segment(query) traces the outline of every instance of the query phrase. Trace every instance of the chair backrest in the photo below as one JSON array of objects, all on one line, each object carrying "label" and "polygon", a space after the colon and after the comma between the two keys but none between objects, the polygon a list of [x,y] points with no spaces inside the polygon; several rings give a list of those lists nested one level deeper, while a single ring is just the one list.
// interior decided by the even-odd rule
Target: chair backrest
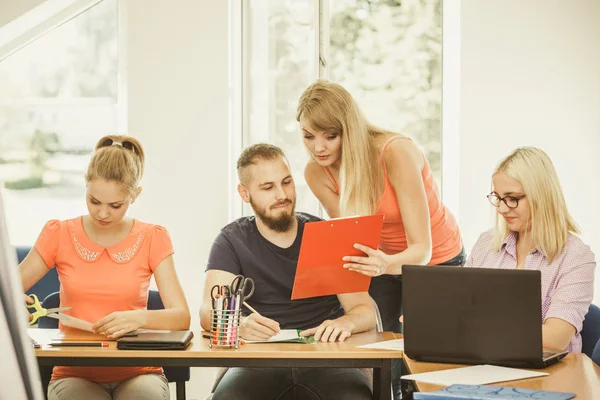
[{"label": "chair backrest", "polygon": [[600,340],[599,340],[596,345],[592,354],[592,359],[596,364],[600,366]]},{"label": "chair backrest", "polygon": [[[169,382],[185,382],[190,380],[190,367],[163,367],[164,374]],[[161,298],[159,292],[154,290],[149,290],[148,297],[147,310],[159,310],[165,308]]]},{"label": "chair backrest", "polygon": [[[44,299],[51,294],[58,291],[60,288],[60,283],[58,278],[58,274],[56,268],[51,268],[39,281],[26,292],[28,294],[36,294],[40,300]],[[25,246],[17,246],[16,249],[17,256],[17,260],[19,264],[23,261],[31,249],[31,247]]]},{"label": "chair backrest", "polygon": [[592,303],[583,322],[583,326],[581,334],[582,338],[582,352],[591,358],[595,348],[600,339],[600,308]]}]

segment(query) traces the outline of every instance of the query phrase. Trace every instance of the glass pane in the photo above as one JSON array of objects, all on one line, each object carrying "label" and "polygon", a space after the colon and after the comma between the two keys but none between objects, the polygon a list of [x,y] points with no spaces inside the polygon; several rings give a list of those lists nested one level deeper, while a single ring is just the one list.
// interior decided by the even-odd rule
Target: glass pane
[{"label": "glass pane", "polygon": [[0,63],[0,179],[3,183],[3,190],[10,237],[13,245],[32,245],[46,221],[53,218],[66,219],[85,213],[84,186],[83,175],[95,142],[103,135],[117,130],[117,76],[118,71],[117,24],[117,0],[105,0],[25,47]]},{"label": "glass pane", "polygon": [[[316,45],[315,40],[316,12],[316,0],[256,0],[245,2],[245,24],[244,32],[248,69],[245,76],[245,101],[246,128],[244,146],[259,142],[268,142],[281,147],[285,152],[291,164],[297,192],[297,210],[319,215],[319,204],[306,184],[303,175],[304,166],[308,160],[308,155],[304,148],[296,119],[296,107],[298,99],[305,88],[316,79]],[[244,209],[245,215],[252,214],[249,206]]]},{"label": "glass pane", "polygon": [[410,136],[422,147],[429,160],[434,175],[440,182],[441,174],[442,29],[442,0],[330,0],[330,37],[329,74],[331,80],[341,84],[353,95],[371,122],[383,128]]}]

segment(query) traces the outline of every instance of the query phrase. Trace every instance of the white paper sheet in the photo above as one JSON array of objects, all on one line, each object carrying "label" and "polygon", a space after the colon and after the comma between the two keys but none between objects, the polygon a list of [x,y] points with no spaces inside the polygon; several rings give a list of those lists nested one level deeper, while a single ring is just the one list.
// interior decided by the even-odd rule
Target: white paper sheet
[{"label": "white paper sheet", "polygon": [[447,370],[408,375],[402,376],[402,379],[447,386],[455,384],[480,385],[493,383],[510,381],[549,375],[548,373],[511,368],[489,365],[474,366],[451,369]]},{"label": "white paper sheet", "polygon": [[300,338],[297,329],[282,329],[279,333],[266,340],[252,341],[246,341],[246,343],[261,343],[276,342],[283,341],[292,340]]},{"label": "white paper sheet", "polygon": [[404,339],[396,339],[374,343],[365,345],[357,346],[355,347],[362,348],[380,349],[385,350],[393,350],[404,351]]},{"label": "white paper sheet", "polygon": [[58,314],[59,319],[62,324],[66,326],[86,331],[92,332],[93,324],[87,321],[80,319],[61,313],[62,314]]}]

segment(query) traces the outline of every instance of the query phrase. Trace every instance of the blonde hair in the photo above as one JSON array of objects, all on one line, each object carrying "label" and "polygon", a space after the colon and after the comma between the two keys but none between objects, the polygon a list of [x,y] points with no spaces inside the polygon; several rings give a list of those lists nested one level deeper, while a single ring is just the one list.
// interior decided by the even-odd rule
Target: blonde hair
[{"label": "blonde hair", "polygon": [[386,132],[370,124],[363,115],[358,106],[350,94],[340,85],[323,80],[318,80],[307,88],[299,99],[297,110],[297,121],[303,118],[315,129],[340,134],[342,146],[339,180],[340,194],[339,208],[341,216],[359,215],[369,215],[375,212],[381,195],[379,185],[382,173],[380,166],[377,162],[379,159],[378,150],[373,138]]},{"label": "blonde hair", "polygon": [[120,184],[133,195],[138,187],[144,171],[144,151],[139,141],[133,137],[118,135],[108,135],[100,139],[97,143],[85,176],[86,183],[94,179],[98,178],[116,182]]},{"label": "blonde hair", "polygon": [[[530,229],[528,233],[532,236],[534,246],[551,262],[557,254],[561,252],[567,242],[569,233],[580,234],[579,228],[568,211],[561,186],[554,165],[546,153],[540,149],[533,147],[522,147],[515,150],[498,165],[494,173],[502,172],[509,177],[519,181],[523,187],[523,190],[530,207]],[[499,251],[505,239],[510,232],[503,218],[496,214],[496,220],[493,245],[495,250]]]}]

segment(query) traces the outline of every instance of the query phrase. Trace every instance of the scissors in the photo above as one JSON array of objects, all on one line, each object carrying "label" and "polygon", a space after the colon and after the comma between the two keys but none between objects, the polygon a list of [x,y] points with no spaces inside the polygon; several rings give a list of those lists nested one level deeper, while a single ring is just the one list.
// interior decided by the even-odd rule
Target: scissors
[{"label": "scissors", "polygon": [[219,304],[223,308],[229,307],[229,302],[231,295],[231,291],[229,287],[225,285],[214,285],[211,290],[211,294],[213,309],[215,309]]},{"label": "scissors", "polygon": [[31,308],[37,310],[31,314],[32,318],[29,324],[32,325],[37,322],[38,319],[42,317],[48,317],[58,319],[60,320],[60,313],[69,310],[73,307],[67,307],[53,308],[47,309],[43,308],[38,298],[35,294],[31,294],[30,297],[34,300],[34,304],[26,304],[26,308]]},{"label": "scissors", "polygon": [[240,300],[241,303],[245,302],[249,298],[253,295],[255,288],[254,281],[250,278],[246,278],[242,275],[238,275],[234,277],[234,278],[230,286],[232,294],[239,295],[241,299]]}]

